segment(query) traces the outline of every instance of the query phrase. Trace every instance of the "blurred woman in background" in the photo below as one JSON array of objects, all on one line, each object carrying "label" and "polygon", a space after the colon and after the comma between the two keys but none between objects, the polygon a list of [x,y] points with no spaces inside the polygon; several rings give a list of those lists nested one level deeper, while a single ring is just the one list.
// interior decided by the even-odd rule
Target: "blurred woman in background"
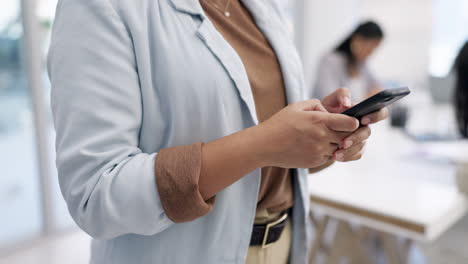
[{"label": "blurred woman in background", "polygon": [[454,70],[456,75],[455,102],[456,114],[456,118],[458,125],[459,130],[463,137],[468,138],[468,40],[461,49],[455,61],[454,66]]},{"label": "blurred woman in background", "polygon": [[348,87],[351,91],[354,101],[360,101],[381,90],[379,83],[370,72],[366,64],[367,60],[381,43],[385,34],[379,25],[372,21],[368,21],[362,23],[340,44],[330,53],[326,54],[321,60],[318,66],[317,77],[313,97],[321,99],[335,90],[340,87]]}]

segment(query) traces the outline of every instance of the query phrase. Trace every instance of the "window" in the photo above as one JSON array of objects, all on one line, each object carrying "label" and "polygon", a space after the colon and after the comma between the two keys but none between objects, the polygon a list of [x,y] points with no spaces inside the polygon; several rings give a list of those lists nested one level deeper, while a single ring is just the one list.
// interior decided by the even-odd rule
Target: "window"
[{"label": "window", "polygon": [[2,0],[0,11],[0,164],[2,171],[0,178],[0,210],[2,214],[0,221],[0,247],[5,247],[35,236],[41,233],[42,221],[39,185],[39,177],[36,151],[35,132],[31,103],[32,99],[27,85],[25,69],[25,58],[23,50],[23,32],[20,0]]},{"label": "window", "polygon": [[464,42],[468,40],[468,1],[464,0],[454,0],[450,1],[438,0],[433,0],[433,29],[432,44],[430,50],[430,75],[437,77],[442,77],[447,76],[451,69],[454,60]]}]

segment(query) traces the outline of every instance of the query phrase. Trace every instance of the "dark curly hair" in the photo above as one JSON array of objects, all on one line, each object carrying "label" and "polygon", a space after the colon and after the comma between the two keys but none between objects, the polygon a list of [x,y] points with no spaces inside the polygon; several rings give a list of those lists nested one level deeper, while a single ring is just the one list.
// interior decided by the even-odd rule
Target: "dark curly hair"
[{"label": "dark curly hair", "polygon": [[455,60],[454,66],[454,70],[456,74],[456,81],[455,94],[454,100],[456,112],[456,118],[458,126],[460,132],[463,137],[468,138],[468,40],[463,46]]}]

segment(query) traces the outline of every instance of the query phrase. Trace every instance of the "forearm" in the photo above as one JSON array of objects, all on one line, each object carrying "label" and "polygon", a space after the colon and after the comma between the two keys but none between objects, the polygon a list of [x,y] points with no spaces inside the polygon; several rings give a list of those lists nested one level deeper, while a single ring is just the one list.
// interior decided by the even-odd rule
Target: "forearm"
[{"label": "forearm", "polygon": [[241,131],[205,144],[202,149],[202,166],[199,181],[199,189],[204,199],[208,199],[212,197],[217,193],[235,182],[253,170],[260,167],[266,166],[263,153],[265,144],[264,143],[265,138],[262,135],[260,129],[256,126]]}]

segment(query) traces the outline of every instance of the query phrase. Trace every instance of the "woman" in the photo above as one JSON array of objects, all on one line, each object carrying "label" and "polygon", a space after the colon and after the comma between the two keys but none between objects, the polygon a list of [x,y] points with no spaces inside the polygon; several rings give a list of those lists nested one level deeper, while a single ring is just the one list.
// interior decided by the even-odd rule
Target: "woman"
[{"label": "woman", "polygon": [[333,51],[322,58],[318,66],[317,77],[314,92],[314,97],[321,99],[338,87],[348,87],[351,91],[353,95],[353,100],[358,102],[380,91],[381,88],[378,82],[369,70],[366,64],[367,60],[379,46],[383,40],[384,34],[379,25],[372,21],[368,21],[362,23]]},{"label": "woman", "polygon": [[52,84],[52,105],[57,135],[57,164],[61,189],[71,214],[78,225],[93,237],[91,263],[288,263],[306,263],[308,239],[307,224],[308,203],[306,170],[289,168],[317,168],[335,161],[347,161],[359,159],[370,130],[367,125],[386,118],[387,111],[383,110],[361,119],[361,128],[356,119],[335,113],[349,107],[349,91],[340,88],[321,102],[317,100],[303,101],[303,78],[299,59],[290,40],[285,39],[286,29],[280,18],[280,10],[269,1],[161,0],[157,1],[61,0],[58,7],[49,57],[49,72]]}]

